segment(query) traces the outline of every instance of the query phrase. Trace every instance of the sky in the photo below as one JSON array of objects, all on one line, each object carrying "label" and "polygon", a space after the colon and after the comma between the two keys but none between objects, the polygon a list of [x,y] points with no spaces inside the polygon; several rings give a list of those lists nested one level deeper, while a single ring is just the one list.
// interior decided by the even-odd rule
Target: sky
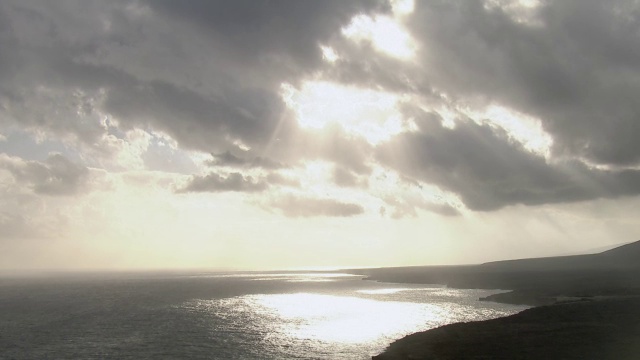
[{"label": "sky", "polygon": [[150,269],[203,268],[236,270],[466,264],[505,259],[577,253],[638,239],[640,227],[640,49],[640,4],[636,1],[567,0],[468,0],[462,1],[356,0],[189,0],[1,0],[0,5],[0,269]]}]

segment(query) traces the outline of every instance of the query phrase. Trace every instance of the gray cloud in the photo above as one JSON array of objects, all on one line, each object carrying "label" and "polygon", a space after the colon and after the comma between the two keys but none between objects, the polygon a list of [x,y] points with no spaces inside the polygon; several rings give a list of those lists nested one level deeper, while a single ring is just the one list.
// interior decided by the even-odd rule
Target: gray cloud
[{"label": "gray cloud", "polygon": [[[343,41],[336,43],[344,57],[329,72],[334,78],[367,86],[382,86],[389,90],[418,94],[431,101],[441,101],[440,94],[447,94],[447,102],[482,105],[497,103],[541,119],[544,129],[554,137],[554,156],[582,158],[601,165],[634,166],[640,163],[640,144],[635,137],[640,131],[640,106],[633,95],[640,91],[640,39],[637,35],[640,24],[640,8],[636,1],[560,0],[541,1],[541,6],[536,10],[516,11],[511,8],[487,5],[488,1],[442,1],[417,1],[415,12],[406,19],[406,26],[421,48],[414,63],[404,63],[376,54],[371,48],[350,46]],[[514,16],[525,16],[525,21]]]},{"label": "gray cloud", "polygon": [[[385,7],[374,1],[278,1],[270,2],[236,1],[197,1],[182,3],[167,1],[133,2],[82,1],[51,5],[47,2],[8,2],[0,7],[0,17],[8,20],[0,30],[4,34],[0,38],[3,54],[0,70],[7,78],[0,87],[0,95],[9,109],[34,107],[34,90],[44,86],[55,94],[69,94],[78,89],[84,93],[100,93],[100,102],[92,104],[89,110],[98,110],[115,116],[122,127],[150,127],[169,133],[183,148],[218,152],[236,148],[238,140],[261,154],[273,138],[284,135],[297,125],[283,115],[284,108],[279,93],[280,82],[297,80],[304,73],[312,71],[322,63],[319,43],[339,33],[339,29],[355,14]],[[93,129],[86,128],[87,122],[75,117],[54,117],[13,111],[12,117],[20,123],[76,135],[89,145],[104,131],[94,122]],[[69,99],[58,98],[57,103],[64,106]]]},{"label": "gray cloud", "polygon": [[[637,194],[636,170],[593,170],[580,161],[584,160],[612,169],[640,164],[640,146],[635,136],[640,132],[640,106],[633,95],[640,92],[640,22],[638,5],[633,1],[548,0],[532,15],[537,24],[519,23],[507,9],[485,6],[485,1],[417,1],[415,13],[404,22],[421,48],[415,61],[407,63],[376,53],[372,46],[357,46],[340,36],[340,29],[354,14],[389,10],[382,1],[186,1],[73,1],[53,4],[46,1],[4,1],[0,8],[0,126],[15,127],[64,139],[73,138],[93,147],[107,131],[100,122],[106,115],[115,118],[121,131],[140,127],[168,133],[182,148],[215,153],[212,165],[238,168],[261,168],[269,172],[304,159],[324,159],[339,167],[334,177],[338,185],[353,185],[354,176],[371,174],[372,151],[383,164],[404,174],[455,192],[471,209],[490,210],[517,203],[531,205]],[[463,121],[453,130],[422,121],[419,132],[404,134],[377,149],[330,126],[319,131],[300,129],[280,99],[279,87],[282,82],[296,83],[310,74],[414,95],[445,106],[460,103],[484,104],[497,103],[539,118],[545,130],[554,137],[552,157],[547,161],[524,150],[500,130]],[[255,180],[234,172],[226,178],[216,174],[194,178],[184,191],[263,191],[269,184],[286,185],[275,177]],[[55,194],[76,191],[71,179],[61,174],[58,185],[30,181],[35,192]],[[342,58],[333,66],[322,63],[319,43],[336,46]],[[36,179],[62,165],[41,162],[38,175],[13,175]]]},{"label": "gray cloud", "polygon": [[284,215],[291,217],[307,217],[322,216],[345,217],[350,217],[364,213],[364,208],[360,205],[351,203],[343,202],[337,200],[305,197],[299,197],[291,195],[282,197],[275,200],[270,204],[273,207],[278,208],[282,211]]},{"label": "gray cloud", "polygon": [[248,159],[236,156],[228,151],[218,154],[211,154],[213,159],[207,162],[212,166],[223,166],[241,168],[252,168],[275,169],[285,168],[286,165],[270,159],[262,157],[256,157]]},{"label": "gray cloud", "polygon": [[[408,217],[417,217],[419,209],[429,212],[439,214],[445,216],[455,216],[460,215],[460,212],[455,208],[447,204],[438,204],[421,201],[413,201],[400,197],[390,197],[382,200],[394,211],[390,213],[391,218],[398,219]],[[387,207],[380,207],[380,216],[387,216]]]},{"label": "gray cloud", "polygon": [[48,195],[73,195],[82,191],[87,184],[89,171],[86,167],[72,162],[65,157],[59,154],[51,154],[44,162],[32,161],[24,161],[21,159],[9,157],[0,153],[0,168],[4,168],[10,172],[18,182],[22,183],[33,189],[34,193]]},{"label": "gray cloud", "polygon": [[499,9],[488,10],[482,6],[482,2],[419,2],[410,26],[416,36],[421,37],[428,57],[428,75],[419,77],[455,96],[475,96],[505,104],[540,118],[545,129],[554,136],[555,153],[583,157],[597,163],[622,165],[637,164],[640,160],[640,144],[635,138],[640,131],[640,106],[632,95],[640,91],[640,39],[637,35],[640,21],[637,3],[630,1],[562,1],[544,1],[535,18],[543,25],[533,26],[519,23]]},{"label": "gray cloud", "polygon": [[181,17],[185,22],[198,24],[213,41],[221,43],[223,48],[244,67],[252,68],[256,67],[269,68],[269,72],[279,83],[284,75],[296,77],[320,65],[322,60],[322,55],[318,44],[330,40],[355,14],[389,10],[385,1],[353,1],[331,0],[324,1],[302,0],[254,1],[250,0],[228,1],[219,1],[198,0],[181,3],[168,0],[148,1],[149,6],[170,18]]},{"label": "gray cloud", "polygon": [[356,174],[348,169],[341,166],[337,166],[334,168],[333,179],[335,184],[342,187],[365,187],[368,185],[366,177],[365,179],[359,178]]},{"label": "gray cloud", "polygon": [[224,177],[216,173],[212,173],[204,176],[192,176],[190,180],[186,186],[177,192],[260,192],[265,190],[268,188],[268,184],[261,180],[257,180],[250,176],[245,176],[239,173],[231,173]]},{"label": "gray cloud", "polygon": [[444,128],[437,119],[432,116],[417,120],[419,131],[402,135],[380,147],[378,155],[381,162],[404,173],[426,182],[431,183],[458,194],[467,207],[474,210],[494,210],[508,205],[517,204],[533,205],[587,200],[603,197],[615,197],[640,193],[640,172],[632,170],[620,171],[610,171],[591,169],[579,161],[549,163],[543,158],[525,150],[520,144],[512,142],[504,131],[485,125],[479,125],[471,121],[461,122],[454,129]]},{"label": "gray cloud", "polygon": [[[315,131],[311,130],[306,132],[299,130],[292,134],[291,138],[282,141],[277,150],[279,156],[288,159],[292,164],[294,160],[307,159],[318,159],[328,161],[358,174],[371,174],[370,160],[373,148],[365,139],[350,136],[337,126],[330,125],[323,129]],[[297,149],[293,153],[291,149]]]},{"label": "gray cloud", "polygon": [[267,175],[266,179],[269,183],[269,184],[295,188],[299,188],[302,186],[298,178],[283,175],[276,172],[272,172]]}]

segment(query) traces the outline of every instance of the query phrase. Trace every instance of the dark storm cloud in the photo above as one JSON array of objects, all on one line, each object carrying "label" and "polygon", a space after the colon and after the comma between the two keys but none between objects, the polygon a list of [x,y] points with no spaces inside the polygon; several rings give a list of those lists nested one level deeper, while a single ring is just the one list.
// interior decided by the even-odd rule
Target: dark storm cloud
[{"label": "dark storm cloud", "polygon": [[515,204],[535,205],[547,203],[557,203],[640,194],[640,172],[635,170],[611,171],[592,169],[578,161],[548,162],[543,158],[524,149],[521,145],[510,140],[505,131],[486,125],[479,125],[471,121],[459,122],[454,129],[445,128],[433,115],[416,120],[420,131],[403,134],[378,148],[378,156],[381,162],[403,173],[453,192],[459,195],[466,206],[473,210],[488,211]]},{"label": "dark storm cloud", "polygon": [[242,173],[231,173],[225,176],[213,173],[203,176],[193,176],[185,187],[179,190],[178,192],[245,192],[249,193],[265,191],[269,186],[265,181],[241,174]]},{"label": "dark storm cloud", "polygon": [[22,159],[9,157],[4,154],[0,156],[0,167],[10,172],[18,183],[24,184],[38,194],[51,195],[74,195],[83,190],[88,178],[89,171],[86,167],[72,162],[65,157],[59,154],[51,154],[44,162],[32,161],[23,161]]},{"label": "dark storm cloud", "polygon": [[299,197],[291,195],[277,199],[271,203],[271,207],[279,208],[285,216],[292,217],[310,217],[321,216],[344,217],[350,217],[364,213],[364,209],[361,205],[330,199],[303,197]]}]

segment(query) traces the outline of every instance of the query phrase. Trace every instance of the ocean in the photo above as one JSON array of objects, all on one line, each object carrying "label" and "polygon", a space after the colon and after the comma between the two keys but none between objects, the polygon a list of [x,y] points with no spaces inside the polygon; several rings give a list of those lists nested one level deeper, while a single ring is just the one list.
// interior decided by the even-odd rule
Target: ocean
[{"label": "ocean", "polygon": [[414,285],[372,282],[350,274],[306,272],[265,273],[176,273],[78,274],[0,278],[0,359],[261,359],[370,359],[372,355],[379,353],[391,342],[408,334],[455,322],[481,320],[511,315],[527,307],[476,301],[481,297],[498,291],[453,289],[435,285]]}]

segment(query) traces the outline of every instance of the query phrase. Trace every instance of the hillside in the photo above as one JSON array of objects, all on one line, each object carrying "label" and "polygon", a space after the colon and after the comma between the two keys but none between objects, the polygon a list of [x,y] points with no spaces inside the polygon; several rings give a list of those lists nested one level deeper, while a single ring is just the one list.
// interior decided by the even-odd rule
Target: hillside
[{"label": "hillside", "polygon": [[529,359],[533,360],[544,359],[583,360],[587,359],[602,360],[636,360],[640,351],[640,298],[615,298],[596,301],[585,301],[533,308],[508,317],[479,322],[453,324],[423,332],[410,335],[391,344],[382,354],[373,357],[374,360],[380,360],[479,359]]},{"label": "hillside", "polygon": [[640,240],[632,243],[626,244],[607,251],[595,254],[553,257],[510,260],[491,262],[480,265],[486,269],[490,269],[510,271],[555,271],[578,270],[619,269],[636,269],[640,268]]},{"label": "hillside", "polygon": [[513,290],[513,292],[495,295],[486,299],[496,301],[520,304],[537,305],[553,303],[557,297],[581,297],[587,295],[615,295],[622,294],[629,295],[640,294],[640,240],[613,249],[596,254],[513,260],[493,262],[478,265],[460,266],[436,266],[366,269],[351,270],[350,272],[363,275],[372,280],[391,282],[433,284],[441,284],[458,288],[477,288]]},{"label": "hillside", "polygon": [[527,310],[509,317],[479,322],[453,324],[408,336],[395,342],[382,354],[372,357],[376,360],[419,359],[576,359],[637,359],[640,352],[640,240],[598,254],[500,261],[471,266],[396,268],[359,270],[374,280],[425,283],[437,283],[460,288],[499,288],[513,291],[490,296],[479,300],[532,305],[548,305]]}]

